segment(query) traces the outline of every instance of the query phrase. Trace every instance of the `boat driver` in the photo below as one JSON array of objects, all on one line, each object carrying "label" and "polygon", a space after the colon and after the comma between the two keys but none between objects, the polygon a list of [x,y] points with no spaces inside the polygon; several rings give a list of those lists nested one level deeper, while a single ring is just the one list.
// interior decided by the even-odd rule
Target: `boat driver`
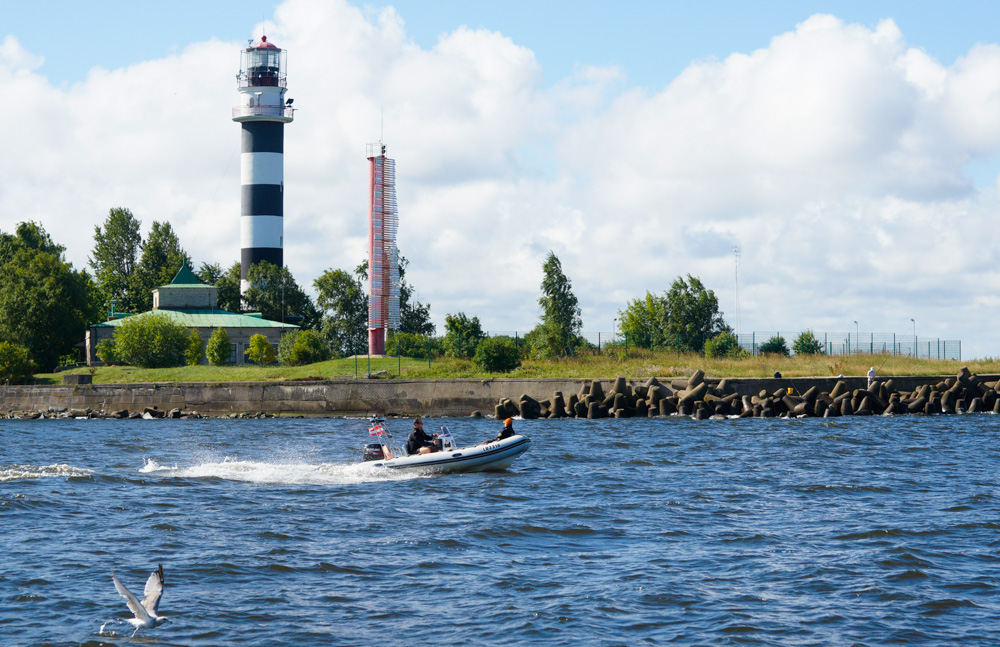
[{"label": "boat driver", "polygon": [[426,434],[423,429],[423,422],[418,416],[413,423],[413,429],[408,437],[407,444],[407,452],[409,455],[418,454],[426,454],[439,450],[439,441],[433,437]]}]

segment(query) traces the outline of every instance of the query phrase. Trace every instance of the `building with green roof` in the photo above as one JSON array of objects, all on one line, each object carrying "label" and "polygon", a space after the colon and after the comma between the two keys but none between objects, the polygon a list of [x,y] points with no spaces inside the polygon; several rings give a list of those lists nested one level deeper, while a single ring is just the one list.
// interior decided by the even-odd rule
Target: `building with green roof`
[{"label": "building with green roof", "polygon": [[153,290],[153,311],[134,315],[112,314],[107,321],[92,325],[87,331],[85,343],[88,365],[100,364],[95,352],[97,343],[113,336],[115,330],[127,317],[142,316],[154,313],[166,315],[183,326],[198,330],[206,344],[214,329],[225,328],[233,345],[230,360],[231,364],[243,364],[250,337],[257,334],[264,335],[275,347],[286,332],[298,329],[296,325],[263,319],[259,313],[245,314],[229,312],[218,307],[218,287],[202,282],[185,263],[169,284],[160,286]]}]

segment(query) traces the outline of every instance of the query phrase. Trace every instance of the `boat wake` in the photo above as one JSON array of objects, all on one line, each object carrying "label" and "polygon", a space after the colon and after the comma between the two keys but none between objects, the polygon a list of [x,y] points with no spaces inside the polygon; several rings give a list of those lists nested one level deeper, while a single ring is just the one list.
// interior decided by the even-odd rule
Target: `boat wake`
[{"label": "boat wake", "polygon": [[245,460],[227,457],[220,462],[206,462],[188,467],[165,466],[152,459],[145,459],[145,463],[139,472],[170,478],[217,479],[252,483],[286,485],[310,485],[353,484],[373,481],[406,480],[422,476],[417,474],[403,474],[362,463],[348,464],[322,463],[318,464],[300,463],[275,463]]},{"label": "boat wake", "polygon": [[73,477],[84,477],[94,474],[92,470],[72,466],[64,464],[56,464],[43,466],[14,464],[9,466],[0,466],[0,482],[58,477],[68,478]]}]

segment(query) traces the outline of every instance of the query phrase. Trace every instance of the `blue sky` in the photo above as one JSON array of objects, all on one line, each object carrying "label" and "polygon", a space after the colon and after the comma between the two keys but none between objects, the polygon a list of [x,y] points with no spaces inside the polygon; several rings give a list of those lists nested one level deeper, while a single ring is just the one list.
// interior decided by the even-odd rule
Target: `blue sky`
[{"label": "blue sky", "polygon": [[550,249],[559,256],[581,302],[585,331],[608,331],[628,300],[664,291],[676,275],[695,274],[714,290],[731,325],[737,300],[732,247],[740,245],[739,331],[854,331],[910,334],[914,317],[920,336],[962,339],[966,356],[996,355],[1000,276],[994,274],[1000,167],[1000,3],[872,2],[422,2],[402,0],[391,5],[322,0],[271,2],[0,2],[0,81],[14,99],[0,105],[0,137],[20,155],[0,157],[0,231],[28,218],[43,222],[76,265],[85,267],[94,229],[113,206],[131,207],[147,231],[152,221],[170,221],[196,262],[230,263],[239,256],[239,128],[229,120],[239,50],[265,18],[273,41],[289,50],[289,92],[299,113],[286,130],[286,264],[306,287],[325,269],[356,267],[366,249],[364,144],[377,138],[381,113],[391,154],[397,158],[401,250],[411,263],[408,275],[440,327],[446,314],[465,311],[491,330],[528,330],[536,323],[541,262]]},{"label": "blue sky", "polygon": [[[413,40],[424,48],[433,47],[439,36],[461,25],[498,31],[534,51],[550,82],[569,76],[575,64],[622,66],[630,83],[653,87],[663,86],[693,60],[723,58],[733,52],[747,52],[766,46],[773,36],[788,30],[815,13],[830,12],[847,21],[873,26],[881,19],[892,17],[911,43],[947,65],[968,51],[973,43],[996,41],[996,25],[1000,24],[1000,3],[983,1],[951,3],[925,1],[755,2],[597,1],[553,1],[507,0],[503,2],[401,0],[392,3],[360,4],[370,8],[391,5],[399,11]],[[277,2],[218,0],[177,0],[162,3],[127,0],[98,0],[92,3],[2,0],[4,32],[14,34],[28,50],[46,57],[41,71],[57,84],[80,81],[95,64],[110,69],[169,54],[191,43],[214,38],[227,41],[243,39],[263,15],[271,20]]]}]

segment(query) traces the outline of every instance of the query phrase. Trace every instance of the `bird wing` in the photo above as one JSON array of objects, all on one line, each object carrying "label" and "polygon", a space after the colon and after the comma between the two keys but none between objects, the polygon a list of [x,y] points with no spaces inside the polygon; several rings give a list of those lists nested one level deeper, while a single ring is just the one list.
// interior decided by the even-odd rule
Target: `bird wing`
[{"label": "bird wing", "polygon": [[136,618],[144,622],[148,621],[150,617],[147,611],[138,600],[121,582],[112,571],[113,581],[118,592],[122,597],[126,599],[128,608],[132,611]]},{"label": "bird wing", "polygon": [[158,607],[163,590],[164,577],[162,564],[158,564],[158,569],[151,574],[146,583],[144,591],[144,598],[141,605],[152,615],[157,615]]}]

